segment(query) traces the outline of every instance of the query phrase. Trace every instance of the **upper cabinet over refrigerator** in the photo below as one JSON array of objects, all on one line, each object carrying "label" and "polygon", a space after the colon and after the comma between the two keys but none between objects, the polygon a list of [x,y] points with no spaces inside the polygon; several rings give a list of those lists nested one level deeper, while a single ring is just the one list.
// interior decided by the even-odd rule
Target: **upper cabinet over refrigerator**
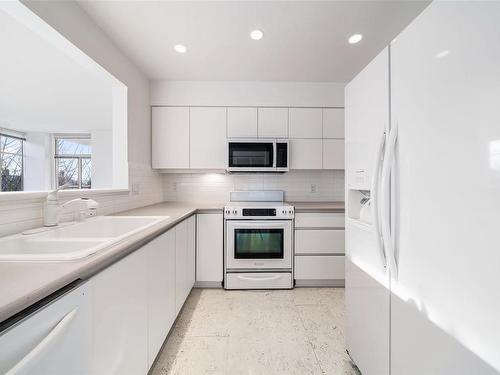
[{"label": "upper cabinet over refrigerator", "polygon": [[389,125],[389,87],[388,48],[386,48],[352,81],[345,88],[345,105],[346,109],[345,116],[346,162],[345,160],[346,178],[348,187],[361,190],[370,190],[376,154],[380,143]]}]

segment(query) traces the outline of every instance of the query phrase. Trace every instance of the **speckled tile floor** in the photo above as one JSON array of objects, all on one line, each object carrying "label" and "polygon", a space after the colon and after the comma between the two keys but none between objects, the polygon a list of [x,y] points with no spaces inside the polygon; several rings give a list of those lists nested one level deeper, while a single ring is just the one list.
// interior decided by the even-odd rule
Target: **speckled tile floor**
[{"label": "speckled tile floor", "polygon": [[219,374],[235,375],[322,374],[359,374],[353,367],[349,358],[345,353],[344,318],[344,288],[298,288],[293,290],[281,291],[227,291],[219,289],[193,289],[178,319],[151,372],[154,375],[174,374],[178,375]]}]

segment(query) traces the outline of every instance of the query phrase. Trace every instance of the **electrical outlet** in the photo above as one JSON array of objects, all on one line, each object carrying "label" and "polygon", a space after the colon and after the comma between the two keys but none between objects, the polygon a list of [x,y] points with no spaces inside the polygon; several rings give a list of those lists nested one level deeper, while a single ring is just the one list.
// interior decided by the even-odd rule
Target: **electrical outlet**
[{"label": "electrical outlet", "polygon": [[316,193],[317,191],[317,185],[315,184],[311,184],[310,187],[310,192],[312,193]]},{"label": "electrical outlet", "polygon": [[176,192],[178,191],[178,184],[179,183],[175,182],[173,184],[173,191]]}]

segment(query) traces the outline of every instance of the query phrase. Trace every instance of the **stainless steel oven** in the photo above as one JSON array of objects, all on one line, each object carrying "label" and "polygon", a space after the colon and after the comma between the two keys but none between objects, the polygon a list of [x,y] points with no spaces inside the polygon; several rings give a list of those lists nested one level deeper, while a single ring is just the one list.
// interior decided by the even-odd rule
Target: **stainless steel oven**
[{"label": "stainless steel oven", "polygon": [[231,172],[285,172],[289,170],[288,166],[289,152],[288,141],[277,139],[229,139],[227,145],[228,159],[227,170]]}]

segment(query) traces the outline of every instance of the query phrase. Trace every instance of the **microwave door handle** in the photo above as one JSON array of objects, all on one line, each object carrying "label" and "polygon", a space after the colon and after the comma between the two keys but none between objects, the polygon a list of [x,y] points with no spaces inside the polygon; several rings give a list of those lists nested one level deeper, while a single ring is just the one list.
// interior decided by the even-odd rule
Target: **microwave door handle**
[{"label": "microwave door handle", "polygon": [[276,141],[273,141],[273,164],[272,168],[275,169],[276,169],[277,155],[277,145]]}]

